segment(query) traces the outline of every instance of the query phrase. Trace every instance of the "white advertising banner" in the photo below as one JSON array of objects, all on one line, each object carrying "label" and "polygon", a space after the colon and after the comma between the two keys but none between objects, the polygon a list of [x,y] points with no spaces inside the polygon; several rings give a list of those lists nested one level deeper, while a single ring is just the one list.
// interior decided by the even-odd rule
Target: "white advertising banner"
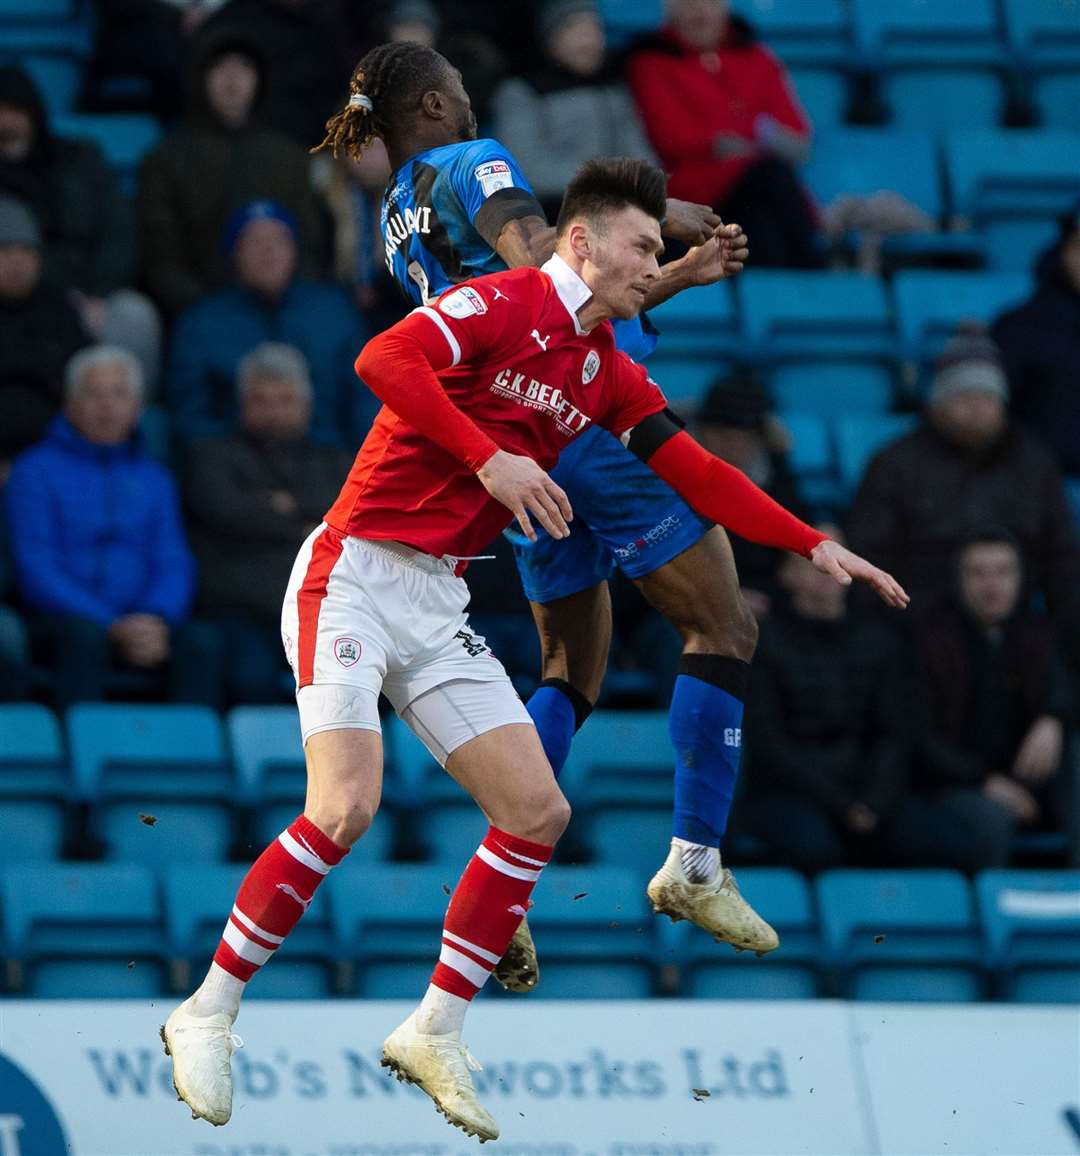
[{"label": "white advertising banner", "polygon": [[[467,1042],[486,1069],[475,1077],[484,1102],[500,1122],[502,1137],[493,1151],[512,1156],[724,1156],[982,1154],[1053,1156],[1080,1153],[1080,1020],[1075,1009],[935,1008],[833,1003],[657,1002],[480,1002],[469,1015]],[[0,1156],[458,1156],[476,1151],[476,1141],[449,1127],[419,1090],[395,1081],[378,1065],[381,1040],[410,1011],[410,1004],[381,1002],[273,1003],[252,1000],[237,1025],[247,1044],[233,1059],[236,1090],[233,1120],[222,1129],[194,1120],[176,1098],[156,1030],[169,1008],[136,1002],[9,1002],[0,1004]]]}]

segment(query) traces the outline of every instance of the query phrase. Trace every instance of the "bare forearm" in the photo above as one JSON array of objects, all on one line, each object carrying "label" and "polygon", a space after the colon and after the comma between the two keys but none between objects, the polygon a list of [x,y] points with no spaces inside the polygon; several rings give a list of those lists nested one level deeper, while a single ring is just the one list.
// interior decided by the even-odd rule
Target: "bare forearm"
[{"label": "bare forearm", "polygon": [[555,252],[556,230],[540,217],[527,217],[508,222],[501,231],[496,248],[498,255],[510,269],[527,266],[538,267],[544,264]]}]

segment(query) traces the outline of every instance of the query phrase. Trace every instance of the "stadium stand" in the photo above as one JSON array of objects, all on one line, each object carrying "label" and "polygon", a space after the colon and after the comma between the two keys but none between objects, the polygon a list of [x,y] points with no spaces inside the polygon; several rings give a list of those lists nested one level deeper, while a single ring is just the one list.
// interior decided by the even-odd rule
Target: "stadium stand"
[{"label": "stadium stand", "polygon": [[36,704],[2,704],[0,708],[0,824],[5,832],[0,844],[0,863],[16,863],[58,859],[62,850],[68,801],[72,787],[65,758],[61,730],[55,717],[46,707]]}]

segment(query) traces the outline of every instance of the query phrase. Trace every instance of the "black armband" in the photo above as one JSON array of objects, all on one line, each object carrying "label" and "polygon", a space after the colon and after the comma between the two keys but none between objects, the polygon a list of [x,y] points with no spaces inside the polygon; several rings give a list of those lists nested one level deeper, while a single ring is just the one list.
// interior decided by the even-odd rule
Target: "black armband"
[{"label": "black armband", "polygon": [[492,249],[496,248],[499,237],[506,224],[514,220],[536,217],[546,221],[544,210],[535,197],[525,190],[515,187],[499,189],[485,200],[476,214],[473,223],[477,231]]},{"label": "black armband", "polygon": [[631,430],[627,444],[628,449],[643,462],[647,462],[668,440],[685,428],[686,423],[670,407],[658,413],[646,417]]}]

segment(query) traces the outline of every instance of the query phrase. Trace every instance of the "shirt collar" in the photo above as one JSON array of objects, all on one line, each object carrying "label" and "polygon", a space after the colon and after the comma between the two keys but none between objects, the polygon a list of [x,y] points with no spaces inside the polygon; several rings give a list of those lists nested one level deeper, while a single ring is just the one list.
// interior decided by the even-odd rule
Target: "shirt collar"
[{"label": "shirt collar", "polygon": [[573,320],[578,335],[584,335],[590,332],[581,327],[578,321],[577,312],[593,295],[592,291],[584,281],[558,254],[554,254],[540,269],[552,280],[557,294]]}]

